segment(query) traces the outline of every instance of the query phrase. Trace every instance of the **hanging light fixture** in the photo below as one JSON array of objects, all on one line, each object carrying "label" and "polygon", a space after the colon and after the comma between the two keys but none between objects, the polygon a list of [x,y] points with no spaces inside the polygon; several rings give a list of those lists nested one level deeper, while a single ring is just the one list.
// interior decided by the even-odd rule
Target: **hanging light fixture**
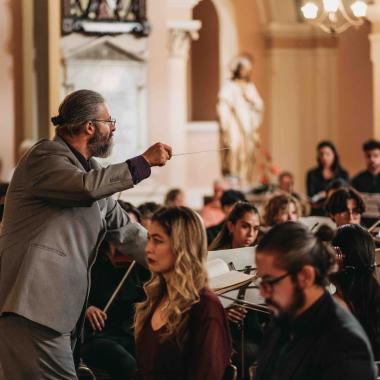
[{"label": "hanging light fixture", "polygon": [[366,16],[368,6],[366,1],[362,0],[351,1],[339,0],[305,0],[301,9],[302,15],[306,21],[317,25],[326,32],[331,34],[340,33],[352,26],[358,27],[364,23],[364,19]]}]

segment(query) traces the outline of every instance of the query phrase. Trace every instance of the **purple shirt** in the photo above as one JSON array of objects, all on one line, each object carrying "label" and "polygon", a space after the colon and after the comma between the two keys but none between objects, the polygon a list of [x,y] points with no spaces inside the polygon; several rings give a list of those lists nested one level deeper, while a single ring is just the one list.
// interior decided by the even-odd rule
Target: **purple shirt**
[{"label": "purple shirt", "polygon": [[[132,178],[134,184],[137,184],[146,178],[150,177],[151,171],[150,165],[147,162],[142,155],[130,159],[126,161],[130,171]],[[73,153],[80,162],[85,170],[88,172],[92,169],[90,160],[86,160],[86,158],[77,150],[65,141],[68,146]]]}]

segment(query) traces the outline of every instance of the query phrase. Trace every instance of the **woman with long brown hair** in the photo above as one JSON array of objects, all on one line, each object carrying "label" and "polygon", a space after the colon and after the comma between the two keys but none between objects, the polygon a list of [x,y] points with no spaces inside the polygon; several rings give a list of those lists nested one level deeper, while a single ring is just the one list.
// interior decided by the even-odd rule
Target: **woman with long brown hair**
[{"label": "woman with long brown hair", "polygon": [[140,378],[145,380],[149,379],[218,380],[222,379],[226,367],[228,366],[231,354],[231,340],[223,308],[217,297],[207,286],[207,274],[205,264],[207,253],[206,237],[204,228],[200,218],[195,212],[185,207],[162,208],[155,213],[150,227],[146,251],[149,269],[153,272],[151,279],[144,287],[147,299],[136,307],[135,331],[138,367]]}]

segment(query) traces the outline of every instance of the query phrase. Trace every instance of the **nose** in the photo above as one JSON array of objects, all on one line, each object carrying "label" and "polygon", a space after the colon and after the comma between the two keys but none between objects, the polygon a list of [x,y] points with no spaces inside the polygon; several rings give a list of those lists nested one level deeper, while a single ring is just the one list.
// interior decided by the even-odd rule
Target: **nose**
[{"label": "nose", "polygon": [[145,253],[148,254],[152,252],[152,244],[149,239],[148,240],[145,247]]}]

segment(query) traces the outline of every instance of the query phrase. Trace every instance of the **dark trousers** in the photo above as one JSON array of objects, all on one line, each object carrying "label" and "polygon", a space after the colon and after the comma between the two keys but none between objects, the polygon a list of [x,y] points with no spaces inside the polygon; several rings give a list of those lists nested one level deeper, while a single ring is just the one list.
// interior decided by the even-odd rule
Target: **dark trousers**
[{"label": "dark trousers", "polygon": [[91,368],[99,369],[105,371],[111,376],[112,380],[126,380],[132,378],[136,372],[136,361],[132,354],[134,351],[132,342],[111,337],[99,336],[88,340],[82,345],[81,350],[82,358],[85,364]]},{"label": "dark trousers", "polygon": [[62,334],[20,316],[14,314],[10,314],[5,316],[0,317],[0,380],[72,380],[77,378],[74,366],[72,351],[72,342],[70,334]]}]

